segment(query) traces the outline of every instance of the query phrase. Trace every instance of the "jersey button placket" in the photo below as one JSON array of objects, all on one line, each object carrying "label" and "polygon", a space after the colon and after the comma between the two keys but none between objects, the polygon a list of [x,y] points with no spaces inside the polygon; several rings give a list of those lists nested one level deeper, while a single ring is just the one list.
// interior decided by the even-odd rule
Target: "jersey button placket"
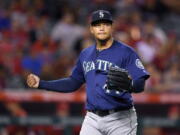
[{"label": "jersey button placket", "polygon": [[[97,60],[99,55],[99,52],[98,51],[96,51],[96,57],[94,62],[95,62],[95,77],[94,80],[95,80],[95,89],[96,89],[96,91],[98,91],[99,84],[97,80],[97,77],[99,73],[97,72],[97,69],[98,69],[98,63],[97,63]],[[96,95],[96,98],[100,98],[99,94]],[[97,102],[97,104],[100,104]],[[98,100],[97,101],[98,101]]]}]

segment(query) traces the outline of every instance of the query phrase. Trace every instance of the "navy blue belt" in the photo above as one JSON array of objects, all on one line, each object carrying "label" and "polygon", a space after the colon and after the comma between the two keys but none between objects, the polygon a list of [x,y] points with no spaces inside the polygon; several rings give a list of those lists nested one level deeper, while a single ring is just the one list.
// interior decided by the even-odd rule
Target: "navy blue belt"
[{"label": "navy blue belt", "polygon": [[97,115],[102,117],[112,114],[116,112],[128,110],[133,107],[129,107],[125,108],[119,108],[107,110],[86,110],[93,113]]}]

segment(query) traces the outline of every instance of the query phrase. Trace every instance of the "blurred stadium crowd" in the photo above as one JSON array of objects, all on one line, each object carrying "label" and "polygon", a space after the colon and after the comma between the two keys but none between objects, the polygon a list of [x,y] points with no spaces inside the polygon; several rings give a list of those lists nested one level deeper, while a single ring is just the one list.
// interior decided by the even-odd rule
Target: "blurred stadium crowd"
[{"label": "blurred stadium crowd", "polygon": [[180,36],[180,15],[179,2],[175,0],[170,1],[166,0],[79,0],[75,2],[71,0],[0,0],[0,89],[9,89],[26,88],[25,80],[27,75],[32,72],[38,75],[44,80],[57,79],[69,75],[78,55],[82,49],[94,43],[88,29],[89,25],[89,16],[91,12],[97,9],[106,9],[112,12],[115,19],[114,25],[115,29],[114,34],[115,38],[131,46],[136,49],[151,75],[152,75],[147,84],[147,91],[152,92],[171,91],[178,92],[180,88],[180,40],[178,40]]}]

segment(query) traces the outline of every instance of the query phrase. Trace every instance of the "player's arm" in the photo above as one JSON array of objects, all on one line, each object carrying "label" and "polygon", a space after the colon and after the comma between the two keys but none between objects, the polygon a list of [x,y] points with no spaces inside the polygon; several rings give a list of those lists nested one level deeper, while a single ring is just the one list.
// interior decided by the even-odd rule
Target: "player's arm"
[{"label": "player's arm", "polygon": [[140,77],[142,78],[139,78],[135,80],[133,80],[132,87],[132,92],[137,93],[144,91],[146,78],[144,77]]},{"label": "player's arm", "polygon": [[37,76],[33,74],[30,74],[27,78],[27,83],[29,87],[34,88],[44,89],[53,91],[64,92],[66,93],[75,91],[76,90],[81,87],[82,84],[85,83],[85,80],[82,67],[80,60],[79,58],[76,64],[73,69],[71,76],[67,78],[64,78],[56,80],[49,81],[39,80],[41,79]]},{"label": "player's arm", "polygon": [[44,89],[52,91],[65,92],[65,93],[72,92],[76,90],[81,87],[82,84],[83,83],[77,80],[72,77],[65,78],[56,80],[49,81],[39,80],[41,79],[37,76],[33,74],[30,74],[27,78],[27,83],[29,87],[33,88]]}]

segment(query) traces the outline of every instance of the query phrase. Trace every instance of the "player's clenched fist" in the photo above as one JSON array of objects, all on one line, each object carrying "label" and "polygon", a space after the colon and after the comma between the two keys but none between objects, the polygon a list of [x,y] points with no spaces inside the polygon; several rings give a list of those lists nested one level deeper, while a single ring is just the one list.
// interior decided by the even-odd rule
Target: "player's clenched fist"
[{"label": "player's clenched fist", "polygon": [[31,75],[28,75],[27,79],[27,83],[29,87],[34,88],[38,88],[40,79],[39,77],[33,74],[29,74]]}]

